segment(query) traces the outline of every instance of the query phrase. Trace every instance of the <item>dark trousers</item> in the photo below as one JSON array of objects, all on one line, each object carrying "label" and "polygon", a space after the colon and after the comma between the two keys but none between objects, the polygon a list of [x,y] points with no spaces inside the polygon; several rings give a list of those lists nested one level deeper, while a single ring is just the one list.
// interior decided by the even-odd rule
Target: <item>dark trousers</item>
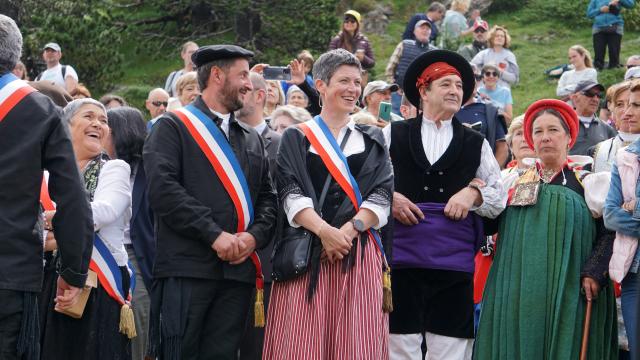
[{"label": "dark trousers", "polygon": [[164,284],[161,316],[167,324],[162,326],[164,332],[164,327],[173,324],[179,327],[180,359],[226,359],[233,360],[237,359],[237,354],[249,310],[251,304],[253,285],[231,280],[211,280],[187,278],[171,278],[161,280]]},{"label": "dark trousers", "polygon": [[[242,360],[258,360],[262,359],[262,352],[264,340],[265,328],[254,327],[254,307],[250,306],[250,311],[246,323],[242,340],[239,359]],[[264,282],[264,306],[265,316],[266,318],[269,303],[272,284],[271,282]],[[255,291],[254,289],[252,300],[252,306],[255,299]]]},{"label": "dark trousers", "polygon": [[6,290],[0,290],[0,360],[18,359],[17,342],[20,329],[23,311],[23,293],[18,291]]},{"label": "dark trousers", "polygon": [[616,68],[620,63],[619,59],[621,47],[621,43],[622,35],[615,33],[606,33],[601,32],[593,34],[594,58],[594,67],[601,69],[604,67],[604,61],[606,49],[608,46],[609,58],[609,68]]}]

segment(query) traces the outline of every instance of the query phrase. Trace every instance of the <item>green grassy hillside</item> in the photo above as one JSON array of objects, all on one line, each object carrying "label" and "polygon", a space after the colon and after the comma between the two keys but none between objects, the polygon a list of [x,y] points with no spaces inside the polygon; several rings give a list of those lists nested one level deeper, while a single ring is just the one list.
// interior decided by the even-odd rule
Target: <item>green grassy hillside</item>
[{"label": "green grassy hillside", "polygon": [[[512,37],[512,49],[516,56],[520,67],[520,83],[513,88],[514,114],[521,114],[531,102],[542,98],[555,96],[556,81],[548,79],[543,73],[545,69],[567,62],[567,50],[571,45],[581,44],[592,52],[591,27],[568,25],[560,21],[552,22],[531,22],[523,20],[524,13],[520,11],[507,14],[489,14],[484,17],[490,25],[499,24],[507,27]],[[182,66],[177,49],[174,55],[159,59],[154,59],[134,51],[135,41],[125,45],[126,60],[124,66],[125,75],[114,92],[123,96],[135,106],[142,108],[147,92],[154,87],[162,87],[169,72]],[[375,72],[377,78],[382,79],[387,61],[400,38],[407,20],[415,11],[424,11],[424,5],[417,6],[415,1],[401,0],[393,0],[394,13],[385,35],[368,35],[372,43],[377,62]],[[622,60],[634,53],[640,53],[640,33],[625,31],[622,47]],[[608,86],[621,80],[625,69],[605,70],[599,74],[599,81]],[[200,45],[231,40],[227,39],[211,39],[199,41]]]}]

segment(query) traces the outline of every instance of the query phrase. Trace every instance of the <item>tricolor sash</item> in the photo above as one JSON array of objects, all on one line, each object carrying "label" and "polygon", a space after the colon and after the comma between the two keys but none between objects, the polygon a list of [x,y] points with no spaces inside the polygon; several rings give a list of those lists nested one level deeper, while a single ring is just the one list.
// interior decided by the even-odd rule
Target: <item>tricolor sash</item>
[{"label": "tricolor sash", "polygon": [[[237,232],[245,232],[254,219],[254,211],[248,184],[241,167],[226,137],[213,121],[193,104],[172,111],[185,126],[210,163],[212,167],[232,201],[238,217]],[[256,269],[256,286],[258,290],[263,290],[263,275],[260,260],[255,250],[250,257]]]},{"label": "tricolor sash", "polygon": [[[351,202],[357,213],[363,201],[361,193],[357,182],[351,173],[347,160],[334,137],[327,126],[319,115],[313,119],[298,125],[319,155],[333,178],[347,195]],[[368,232],[369,237],[374,240],[377,247],[383,259],[384,267],[388,266],[384,250],[381,239],[377,231],[369,229]]]},{"label": "tricolor sash", "polygon": [[56,206],[54,202],[52,200],[49,193],[48,188],[48,174],[45,170],[43,177],[41,185],[40,202],[44,210],[47,211],[56,210]]},{"label": "tricolor sash", "polygon": [[0,77],[0,122],[2,122],[8,113],[27,95],[32,92],[36,91],[33,87],[29,86],[25,81],[19,79],[11,73],[9,73]]},{"label": "tricolor sash", "polygon": [[126,265],[130,278],[130,288],[127,296],[125,299],[125,292],[123,287],[121,271],[115,259],[100,237],[98,233],[95,233],[94,240],[93,249],[89,268],[96,273],[101,286],[104,288],[108,295],[118,302],[121,305],[129,304],[131,300],[132,294],[135,288],[135,273],[130,262]]}]

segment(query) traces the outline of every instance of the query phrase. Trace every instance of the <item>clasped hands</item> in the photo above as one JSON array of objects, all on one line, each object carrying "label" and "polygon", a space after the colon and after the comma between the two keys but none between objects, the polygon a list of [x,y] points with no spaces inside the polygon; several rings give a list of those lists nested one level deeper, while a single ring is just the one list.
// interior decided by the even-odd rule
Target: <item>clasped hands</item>
[{"label": "clasped hands", "polygon": [[342,225],[339,229],[334,227],[323,221],[316,232],[316,235],[320,238],[323,248],[321,256],[321,260],[328,260],[331,264],[338,260],[342,260],[351,250],[354,238],[357,238],[359,234],[350,221]]},{"label": "clasped hands", "polygon": [[235,265],[243,263],[255,250],[256,246],[256,241],[253,235],[247,232],[241,232],[234,234],[226,232],[222,232],[213,243],[211,247],[217,253],[218,257],[224,261],[228,261],[230,264]]}]

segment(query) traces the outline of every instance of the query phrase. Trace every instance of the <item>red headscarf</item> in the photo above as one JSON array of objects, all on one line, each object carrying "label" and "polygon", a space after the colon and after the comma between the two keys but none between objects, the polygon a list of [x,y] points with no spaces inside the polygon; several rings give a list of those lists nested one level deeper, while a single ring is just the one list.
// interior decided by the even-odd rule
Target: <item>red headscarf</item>
[{"label": "red headscarf", "polygon": [[461,78],[462,77],[459,71],[454,67],[445,62],[435,62],[427,67],[418,78],[416,82],[416,88],[419,89],[423,86],[428,86],[432,82],[445,76],[450,75],[456,75]]},{"label": "red headscarf", "polygon": [[552,109],[558,112],[569,129],[571,140],[569,147],[571,148],[575,144],[579,131],[579,120],[577,114],[574,109],[565,102],[555,99],[544,99],[534,102],[526,111],[524,121],[524,136],[527,143],[531,149],[534,149],[532,134],[533,118],[540,111],[547,109]]}]

